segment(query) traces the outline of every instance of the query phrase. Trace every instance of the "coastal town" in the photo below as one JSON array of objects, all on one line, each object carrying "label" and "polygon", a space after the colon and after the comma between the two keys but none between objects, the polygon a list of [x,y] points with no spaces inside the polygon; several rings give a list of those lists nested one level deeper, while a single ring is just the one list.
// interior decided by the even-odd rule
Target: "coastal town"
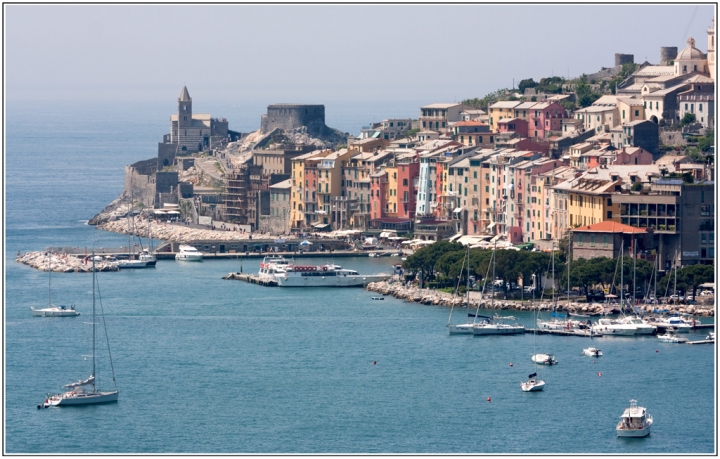
[{"label": "coastal town", "polygon": [[[123,193],[89,222],[97,228],[162,241],[155,253],[173,256],[183,245],[208,254],[260,256],[268,252],[292,254],[331,251],[350,255],[381,249],[394,249],[421,288],[436,275],[415,270],[412,255],[435,242],[449,240],[470,248],[552,252],[560,249],[570,261],[622,257],[651,265],[656,281],[682,268],[714,264],[714,160],[715,22],[707,30],[707,53],[698,49],[691,36],[683,47],[660,47],[658,63],[636,63],[633,55],[615,54],[615,66],[573,79],[558,77],[521,80],[516,88],[454,103],[430,103],[419,108],[418,118],[388,119],[363,127],[357,136],[326,126],[324,105],[270,104],[258,130],[249,134],[231,130],[226,119],[193,112],[193,101],[187,87],[182,88],[168,133],[158,145],[158,156],[126,166]],[[87,271],[87,260],[68,265],[66,252],[52,270]],[[43,256],[27,252],[17,260],[40,269],[49,269]],[[518,288],[531,281],[516,277],[504,281]],[[650,296],[633,285],[633,298]],[[100,269],[114,269],[105,259],[98,259]],[[600,293],[613,294],[617,281]],[[683,283],[695,296],[699,286]],[[546,286],[548,273],[538,273]]]}]

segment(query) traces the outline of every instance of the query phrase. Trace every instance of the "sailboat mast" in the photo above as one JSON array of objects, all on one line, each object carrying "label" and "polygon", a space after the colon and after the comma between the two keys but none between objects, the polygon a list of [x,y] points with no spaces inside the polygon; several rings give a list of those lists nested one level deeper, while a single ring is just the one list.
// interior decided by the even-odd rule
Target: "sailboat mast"
[{"label": "sailboat mast", "polygon": [[621,311],[624,307],[624,295],[623,297],[624,289],[624,283],[623,279],[624,267],[623,257],[624,251],[624,239],[621,244],[621,248],[620,267],[621,273],[620,294],[621,292],[620,299],[621,297],[620,305]]},{"label": "sailboat mast", "polygon": [[676,254],[674,262],[674,288],[673,295],[677,295],[677,251],[676,249]]},{"label": "sailboat mast", "polygon": [[635,297],[637,289],[636,288],[636,268],[637,250],[636,245],[637,247],[637,242],[636,235],[633,234],[633,291],[632,295],[633,305],[635,302]]},{"label": "sailboat mast", "polygon": [[48,250],[48,259],[47,257],[48,263],[47,262],[48,266],[47,265],[48,273],[48,307],[52,307],[51,298],[51,272],[50,253]]},{"label": "sailboat mast", "polygon": [[469,264],[470,260],[470,245],[468,242],[467,253],[467,262],[466,279],[466,287],[467,305],[469,309],[470,301],[470,268]]},{"label": "sailboat mast", "polygon": [[557,305],[556,301],[557,301],[555,289],[554,264],[555,257],[554,256],[554,241],[552,241],[551,244],[551,253],[552,273],[552,277],[553,307],[553,311],[555,311]]},{"label": "sailboat mast", "polygon": [[[568,308],[570,304],[570,271],[571,251],[570,253],[571,247],[571,238],[568,238],[568,243],[567,266],[568,288],[567,292],[568,304]],[[568,317],[569,319],[569,314]]]},{"label": "sailboat mast", "polygon": [[95,379],[96,369],[96,328],[95,293],[96,286],[95,284],[96,280],[95,265],[95,254],[93,250],[92,257],[92,306],[93,306],[92,310],[93,344],[92,342],[93,347],[92,364],[93,365],[92,372],[93,379],[92,384],[93,388],[93,392],[95,392],[95,385],[96,377]]},{"label": "sailboat mast", "polygon": [[494,309],[495,287],[495,263],[496,247],[497,241],[494,242],[493,255],[492,253],[493,265],[492,286],[491,307],[491,309]]}]

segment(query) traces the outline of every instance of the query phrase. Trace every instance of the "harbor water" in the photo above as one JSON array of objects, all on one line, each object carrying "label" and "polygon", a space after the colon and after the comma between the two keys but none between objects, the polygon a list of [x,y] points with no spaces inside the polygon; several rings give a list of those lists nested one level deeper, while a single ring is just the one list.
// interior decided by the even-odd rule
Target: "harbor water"
[{"label": "harbor water", "polygon": [[[75,273],[52,275],[53,302],[76,306],[79,318],[32,318],[29,307],[47,304],[48,274],[15,262],[16,253],[56,246],[115,247],[126,244],[127,237],[97,230],[84,223],[120,193],[124,165],[154,156],[155,143],[165,134],[173,103],[143,111],[128,106],[9,104],[7,109],[5,285],[5,453],[153,453],[548,453],[673,454],[715,452],[715,345],[669,345],[654,338],[532,336],[449,336],[446,327],[450,308],[410,303],[388,297],[383,301],[372,301],[377,294],[360,289],[300,289],[270,288],[221,278],[231,272],[257,272],[261,260],[207,260],[197,264],[160,260],[156,268],[97,274],[120,397],[117,404],[38,410],[35,406],[66,383],[90,376],[91,275]],[[632,398],[655,418],[651,435],[643,439],[617,439],[614,426]],[[361,273],[388,272],[397,257],[328,259]],[[544,392],[523,393],[518,385],[535,371],[547,382]],[[554,353],[560,364],[541,368],[529,360],[532,352]],[[527,328],[534,324],[530,312],[480,310],[486,314],[514,315]],[[97,376],[101,388],[112,388],[106,361],[101,359]],[[590,346],[600,347],[604,355],[597,359],[581,356],[581,349]],[[468,310],[454,309],[453,322],[465,321]],[[704,339],[705,331],[688,335],[691,340]],[[359,119],[355,131],[369,120]]]}]

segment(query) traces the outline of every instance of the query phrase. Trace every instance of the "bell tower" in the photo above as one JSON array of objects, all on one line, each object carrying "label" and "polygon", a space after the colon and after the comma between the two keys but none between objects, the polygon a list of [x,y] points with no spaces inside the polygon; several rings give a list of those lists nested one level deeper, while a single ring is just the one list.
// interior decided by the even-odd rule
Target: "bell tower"
[{"label": "bell tower", "polygon": [[178,129],[190,127],[192,123],[192,100],[185,85],[181,92],[181,94],[178,100]]},{"label": "bell tower", "polygon": [[711,79],[715,80],[716,71],[715,50],[715,18],[713,18],[711,27],[708,30],[708,44],[707,51],[708,69]]}]

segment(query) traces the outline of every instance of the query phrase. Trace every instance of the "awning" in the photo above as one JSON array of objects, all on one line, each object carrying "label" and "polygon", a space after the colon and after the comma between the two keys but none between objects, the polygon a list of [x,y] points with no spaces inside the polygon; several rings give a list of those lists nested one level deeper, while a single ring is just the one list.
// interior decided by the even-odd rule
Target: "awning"
[{"label": "awning", "polygon": [[487,226],[487,229],[493,229],[495,227],[496,223],[497,222],[494,222]]},{"label": "awning", "polygon": [[709,283],[704,283],[700,285],[699,286],[699,287],[704,288],[710,288],[714,289],[715,288],[715,284],[711,282],[707,282]]},{"label": "awning", "polygon": [[459,208],[455,208],[453,212],[454,213],[458,213],[462,211],[464,209],[461,207],[457,207]]},{"label": "awning", "polygon": [[372,136],[372,138],[378,138],[381,133],[380,131],[376,131]]},{"label": "awning", "polygon": [[462,233],[458,233],[453,236],[449,238],[450,243],[451,242],[455,242],[454,241],[462,236]]},{"label": "awning", "polygon": [[311,226],[314,228],[319,229],[323,229],[331,226],[327,223],[316,223]]},{"label": "awning", "polygon": [[327,214],[327,212],[323,210],[316,210],[315,213],[318,214]]}]

